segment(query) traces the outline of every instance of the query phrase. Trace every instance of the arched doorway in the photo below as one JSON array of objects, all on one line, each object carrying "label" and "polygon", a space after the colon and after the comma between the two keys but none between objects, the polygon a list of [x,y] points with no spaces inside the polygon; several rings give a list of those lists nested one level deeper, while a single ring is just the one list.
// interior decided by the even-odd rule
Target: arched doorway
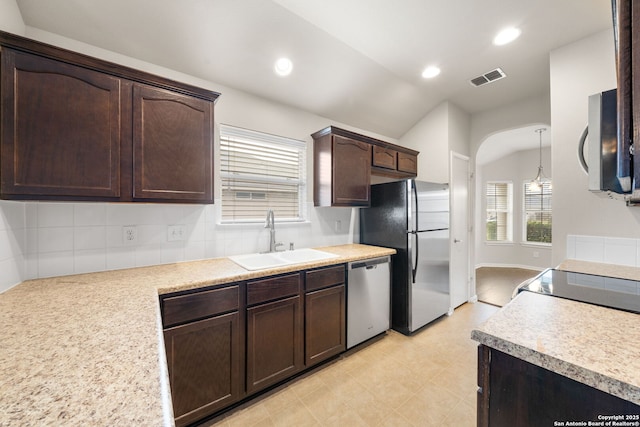
[{"label": "arched doorway", "polygon": [[[551,134],[549,125],[537,123],[494,133],[486,138],[479,147],[475,157],[475,173],[474,268],[498,268],[532,270],[539,270],[550,266],[552,257],[550,244],[534,242],[531,231],[535,225],[533,220],[538,214],[532,210],[532,200],[546,201],[545,209],[550,210],[551,192],[551,182],[541,194],[532,193],[530,182],[537,174],[542,164],[544,176],[551,179]],[[510,298],[510,292],[503,290],[496,300]],[[476,295],[482,300],[478,279],[476,274]],[[541,133],[535,131],[542,128],[547,129]],[[550,212],[548,212],[546,218],[550,218]]]}]

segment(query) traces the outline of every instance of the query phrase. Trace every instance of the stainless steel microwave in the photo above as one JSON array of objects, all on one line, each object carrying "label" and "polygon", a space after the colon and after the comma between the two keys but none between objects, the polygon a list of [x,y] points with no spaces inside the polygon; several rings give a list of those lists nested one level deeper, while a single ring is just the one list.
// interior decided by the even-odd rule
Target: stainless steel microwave
[{"label": "stainless steel microwave", "polygon": [[[619,144],[617,120],[617,89],[607,91],[589,96],[588,103],[588,125],[581,140],[579,152],[581,162],[588,174],[588,187],[590,191],[599,192],[611,192],[621,194],[631,193],[632,178],[630,173],[631,167],[631,155]],[[584,158],[585,138],[587,145],[587,163]]]}]

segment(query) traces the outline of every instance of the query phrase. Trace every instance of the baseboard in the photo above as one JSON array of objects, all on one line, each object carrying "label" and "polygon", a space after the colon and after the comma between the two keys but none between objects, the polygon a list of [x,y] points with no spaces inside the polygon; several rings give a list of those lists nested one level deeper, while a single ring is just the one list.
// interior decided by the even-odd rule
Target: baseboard
[{"label": "baseboard", "polygon": [[517,264],[509,264],[487,263],[483,263],[481,264],[476,264],[475,269],[482,268],[482,267],[505,268],[516,268],[532,270],[538,271],[542,271],[546,269],[546,267],[532,266],[523,265]]}]

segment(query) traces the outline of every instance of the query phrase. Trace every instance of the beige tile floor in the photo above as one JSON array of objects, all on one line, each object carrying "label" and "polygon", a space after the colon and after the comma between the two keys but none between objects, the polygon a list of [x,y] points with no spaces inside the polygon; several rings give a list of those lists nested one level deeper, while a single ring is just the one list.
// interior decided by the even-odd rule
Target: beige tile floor
[{"label": "beige tile floor", "polygon": [[476,269],[476,291],[479,301],[487,303],[501,307],[510,301],[513,292],[516,287],[524,281],[536,276],[541,271],[517,268],[493,267],[481,267]]},{"label": "beige tile floor", "polygon": [[255,426],[436,426],[476,426],[476,383],[477,343],[469,338],[472,328],[500,309],[484,303],[468,304],[457,308],[452,316],[441,318],[410,338],[391,331],[381,340],[341,359],[242,410],[236,412],[212,425],[216,427]]}]

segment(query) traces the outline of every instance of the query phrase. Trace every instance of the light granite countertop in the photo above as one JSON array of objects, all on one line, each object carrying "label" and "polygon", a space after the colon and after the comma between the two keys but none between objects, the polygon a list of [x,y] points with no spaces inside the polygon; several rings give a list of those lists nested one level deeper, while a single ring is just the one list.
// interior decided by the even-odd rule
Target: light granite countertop
[{"label": "light granite countertop", "polygon": [[158,296],[162,294],[237,281],[394,254],[394,249],[355,244],[316,248],[339,256],[333,259],[249,272],[225,257],[224,258],[26,281],[0,295],[0,426],[55,425],[119,425],[172,426],[173,421]]},{"label": "light granite countertop", "polygon": [[[484,323],[472,331],[471,337],[480,343],[608,393],[640,405],[640,315],[550,296],[526,292],[522,292]],[[558,266],[569,271],[590,272],[594,274],[604,274],[620,266],[595,265],[571,260]]]},{"label": "light granite countertop", "polygon": [[579,260],[571,259],[565,259],[556,269],[567,271],[611,277],[640,281],[640,268],[628,266],[600,263]]}]

